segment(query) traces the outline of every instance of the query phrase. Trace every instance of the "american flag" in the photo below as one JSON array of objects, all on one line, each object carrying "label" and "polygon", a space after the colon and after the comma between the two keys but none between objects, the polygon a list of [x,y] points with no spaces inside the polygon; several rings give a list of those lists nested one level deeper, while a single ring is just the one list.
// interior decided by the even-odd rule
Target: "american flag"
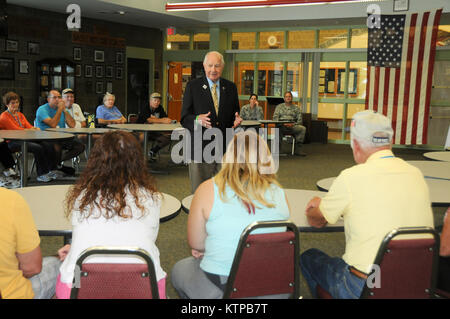
[{"label": "american flag", "polygon": [[394,144],[427,144],[428,123],[431,94],[431,89],[437,34],[442,8],[433,12],[429,12],[399,15],[379,15],[380,20],[368,29],[368,50],[367,59],[368,65],[365,107],[385,115],[392,120],[392,125],[394,132]]}]

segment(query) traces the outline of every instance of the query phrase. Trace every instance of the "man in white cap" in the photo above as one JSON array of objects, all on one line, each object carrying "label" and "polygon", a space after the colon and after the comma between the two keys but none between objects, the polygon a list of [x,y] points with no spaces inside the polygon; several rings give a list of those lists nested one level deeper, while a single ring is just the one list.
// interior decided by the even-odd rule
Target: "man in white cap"
[{"label": "man in white cap", "polygon": [[66,109],[67,111],[71,116],[74,120],[74,126],[70,126],[66,121],[66,127],[75,127],[77,128],[86,127],[86,120],[79,104],[74,103],[74,93],[73,89],[69,88],[67,88],[62,91],[62,98],[65,104]]},{"label": "man in white cap", "polygon": [[328,223],[335,224],[342,215],[344,219],[346,243],[345,253],[342,258],[329,256],[317,249],[309,249],[300,256],[300,267],[313,296],[316,296],[317,284],[329,292],[333,298],[359,298],[373,264],[376,254],[385,235],[394,229],[400,227],[426,226],[434,227],[428,187],[421,172],[403,160],[394,156],[391,150],[391,142],[393,134],[390,120],[381,114],[367,110],[355,114],[351,124],[351,145],[355,162],[358,164],[341,172],[323,198],[314,197],[306,206],[306,215],[309,223],[314,227],[323,227]]}]

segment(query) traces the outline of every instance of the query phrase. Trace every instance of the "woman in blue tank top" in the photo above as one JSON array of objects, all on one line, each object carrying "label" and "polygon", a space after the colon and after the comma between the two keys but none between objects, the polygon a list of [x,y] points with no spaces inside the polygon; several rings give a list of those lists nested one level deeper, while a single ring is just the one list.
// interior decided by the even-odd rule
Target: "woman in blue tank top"
[{"label": "woman in blue tank top", "polygon": [[[248,225],[256,221],[284,220],[289,219],[290,211],[285,193],[277,181],[275,164],[265,141],[253,130],[247,130],[236,134],[228,146],[222,162],[222,167],[217,175],[201,184],[196,191],[193,198],[188,219],[188,242],[192,251],[192,256],[179,261],[172,270],[172,283],[181,298],[222,298],[223,293],[241,234]],[[266,229],[260,232],[281,231],[278,229]]]}]

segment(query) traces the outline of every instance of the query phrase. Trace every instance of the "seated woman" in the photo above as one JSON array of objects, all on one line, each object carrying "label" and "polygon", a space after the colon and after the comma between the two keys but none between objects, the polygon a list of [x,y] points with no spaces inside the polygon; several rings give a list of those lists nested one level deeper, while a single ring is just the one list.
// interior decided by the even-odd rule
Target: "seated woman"
[{"label": "seated woman", "polygon": [[104,105],[99,105],[96,110],[96,119],[100,125],[117,124],[122,124],[127,122],[126,118],[122,114],[118,108],[114,105],[115,101],[115,95],[107,92],[104,96],[103,101]]},{"label": "seated woman", "polygon": [[[216,176],[202,183],[195,192],[190,208],[187,227],[188,242],[191,248],[192,256],[184,259],[176,263],[172,270],[171,277],[172,284],[182,298],[222,298],[231,267],[241,234],[248,225],[256,221],[285,220],[290,217],[290,209],[284,192],[277,181],[270,152],[265,141],[252,130],[236,134],[228,146],[227,151],[223,158],[222,168]],[[263,232],[278,231],[273,229],[267,229]]]},{"label": "seated woman", "polygon": [[[158,233],[161,203],[161,195],[156,189],[154,180],[149,174],[143,155],[142,149],[137,140],[131,133],[117,130],[106,133],[97,139],[91,152],[85,169],[77,182],[70,190],[67,196],[66,205],[67,216],[71,216],[73,228],[72,244],[64,246],[57,252],[63,262],[61,266],[56,288],[57,298],[65,299],[70,297],[71,285],[73,281],[76,261],[82,252],[86,249],[93,246],[109,246],[138,247],[147,251],[154,262],[160,297],[165,299],[165,280],[166,274],[161,267],[159,257],[159,251],[155,244]],[[129,257],[107,258],[107,262],[140,262]],[[96,262],[103,262],[103,258],[92,258]]]},{"label": "seated woman", "polygon": [[[48,182],[60,176],[56,171],[57,165],[56,153],[53,145],[54,144],[42,141],[43,142],[27,142],[29,152],[33,153],[36,161],[37,175],[37,181],[42,182]],[[0,121],[2,129],[11,130],[39,130],[39,128],[33,127],[27,120],[23,113],[19,112],[20,97],[14,92],[8,92],[3,97],[3,101],[7,108],[7,110],[0,115]],[[21,147],[21,143],[14,141],[9,141],[8,145],[11,151],[18,151]]]},{"label": "seated woman", "polygon": [[258,105],[258,97],[256,94],[252,93],[250,96],[249,100],[249,104],[244,105],[241,109],[240,112],[240,117],[244,120],[263,120],[264,118],[264,114],[262,109],[263,108]]}]

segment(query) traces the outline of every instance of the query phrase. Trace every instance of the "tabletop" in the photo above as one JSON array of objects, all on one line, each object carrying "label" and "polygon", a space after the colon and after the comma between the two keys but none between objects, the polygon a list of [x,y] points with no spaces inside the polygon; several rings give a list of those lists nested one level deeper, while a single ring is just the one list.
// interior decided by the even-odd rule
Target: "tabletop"
[{"label": "tabletop", "polygon": [[156,123],[154,124],[112,124],[108,125],[109,128],[120,129],[130,130],[135,131],[143,131],[143,132],[147,131],[166,132],[170,132],[174,130],[182,127],[180,123],[168,124],[164,124]]},{"label": "tabletop", "polygon": [[49,140],[70,139],[75,135],[66,133],[58,132],[53,132],[37,130],[0,130],[0,138],[7,140],[20,140],[24,141],[43,140]]},{"label": "tabletop", "polygon": [[450,151],[443,151],[439,152],[428,152],[423,154],[424,157],[435,160],[440,161],[450,162]]},{"label": "tabletop", "polygon": [[406,162],[420,169],[424,177],[442,179],[446,179],[450,180],[450,162],[436,161],[408,161]]},{"label": "tabletop", "polygon": [[[72,228],[70,220],[65,217],[64,210],[64,203],[68,190],[73,185],[52,185],[48,186],[37,186],[15,189],[13,190],[22,195],[30,207],[36,226],[41,235],[51,235],[58,236],[71,234]],[[163,198],[160,214],[160,222],[166,221],[178,215],[181,209],[181,202],[173,196],[162,192]]]},{"label": "tabletop", "polygon": [[63,132],[75,134],[102,134],[113,130],[114,129],[102,128],[91,128],[82,127],[78,128],[50,128],[46,129],[46,131],[59,132]]},{"label": "tabletop", "polygon": [[[293,189],[284,189],[289,202],[290,206],[293,211],[289,219],[297,225],[300,231],[307,232],[340,232],[344,230],[344,223],[342,219],[335,224],[328,224],[322,228],[315,228],[309,225],[305,213],[305,209],[307,204],[314,196],[322,197],[326,194],[324,192],[307,190]],[[189,209],[194,195],[189,195],[182,200],[181,203],[183,210],[187,213],[189,213]]]},{"label": "tabletop", "polygon": [[[433,206],[437,207],[440,206],[448,206],[450,203],[450,180],[443,179],[429,178],[424,178],[429,188],[430,194],[430,200]],[[316,185],[319,190],[326,192],[329,190],[336,177],[332,177],[326,178],[317,181]]]}]

